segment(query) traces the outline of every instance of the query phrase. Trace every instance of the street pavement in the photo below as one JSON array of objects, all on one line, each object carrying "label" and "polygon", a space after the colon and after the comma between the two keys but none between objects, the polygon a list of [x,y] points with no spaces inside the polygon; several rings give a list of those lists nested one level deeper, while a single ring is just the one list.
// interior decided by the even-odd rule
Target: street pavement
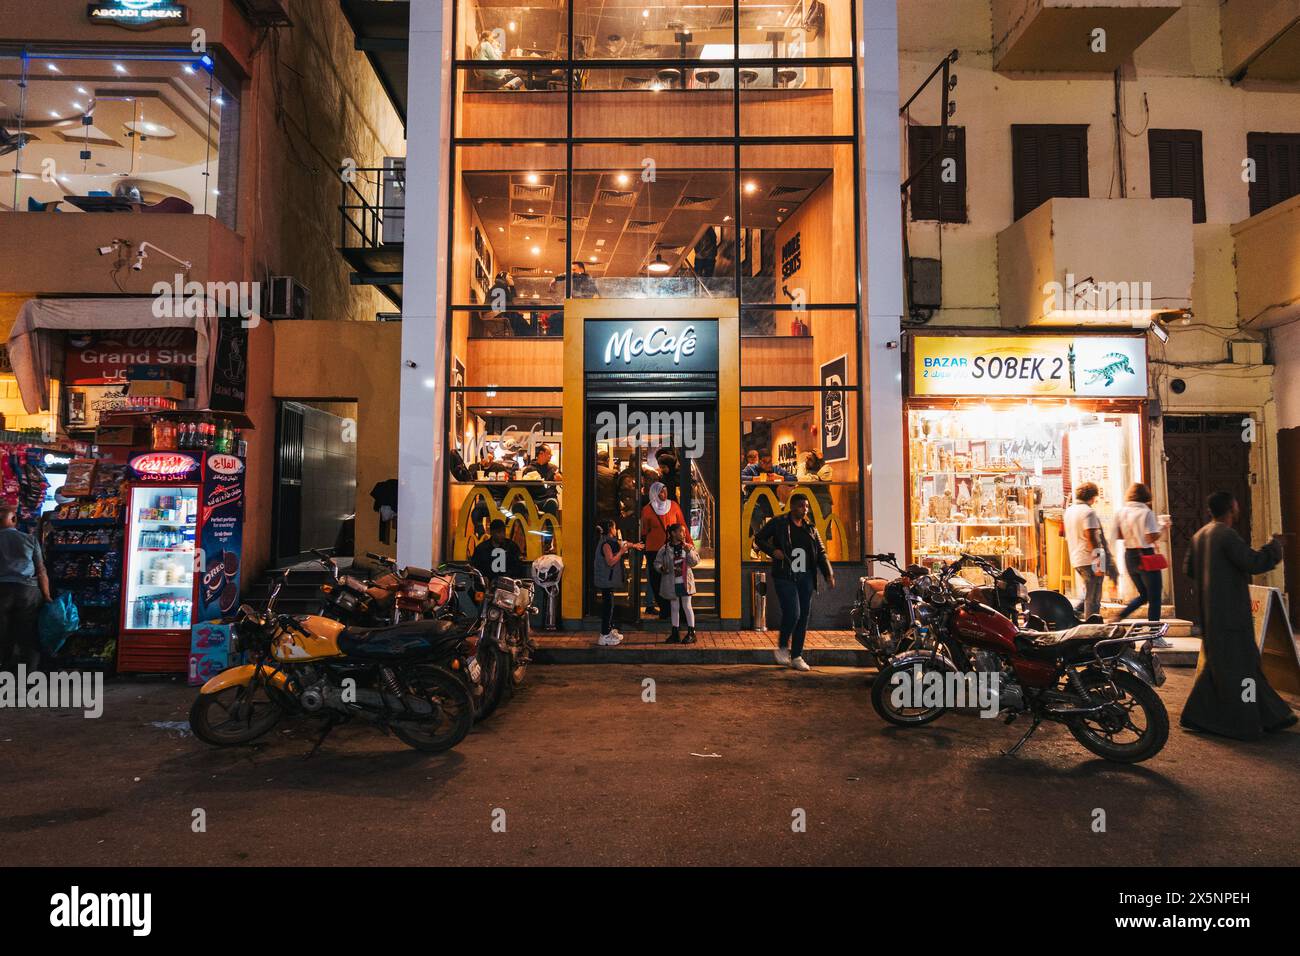
[{"label": "street pavement", "polygon": [[313,723],[284,722],[257,746],[218,750],[189,735],[185,716],[195,692],[178,681],[109,681],[103,718],[85,720],[80,713],[0,710],[0,862],[7,864],[118,865],[406,865],[1097,864],[1121,866],[1294,865],[1300,862],[1300,731],[1293,729],[1251,745],[1186,734],[1176,724],[1193,672],[1175,669],[1161,692],[1173,716],[1170,744],[1154,759],[1136,767],[1111,764],[1090,755],[1062,728],[1046,724],[1016,757],[1001,756],[1025,726],[955,715],[922,729],[888,729],[870,707],[868,670],[824,667],[806,675],[770,666],[632,665],[535,666],[517,697],[449,754],[423,755],[361,723],[341,727],[310,760]]}]

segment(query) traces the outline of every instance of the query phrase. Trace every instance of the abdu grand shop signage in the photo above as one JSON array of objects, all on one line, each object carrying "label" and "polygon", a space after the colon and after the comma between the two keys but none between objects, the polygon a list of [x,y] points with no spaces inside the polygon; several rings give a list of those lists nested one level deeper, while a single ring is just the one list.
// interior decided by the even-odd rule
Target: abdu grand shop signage
[{"label": "abdu grand shop signage", "polygon": [[166,0],[107,0],[87,4],[87,17],[94,24],[119,26],[131,29],[146,29],[151,27],[185,25],[189,23],[189,12],[186,6]]},{"label": "abdu grand shop signage", "polygon": [[635,320],[594,320],[586,322],[584,330],[584,364],[586,371],[598,373],[716,373],[718,360],[717,322],[686,320]]}]

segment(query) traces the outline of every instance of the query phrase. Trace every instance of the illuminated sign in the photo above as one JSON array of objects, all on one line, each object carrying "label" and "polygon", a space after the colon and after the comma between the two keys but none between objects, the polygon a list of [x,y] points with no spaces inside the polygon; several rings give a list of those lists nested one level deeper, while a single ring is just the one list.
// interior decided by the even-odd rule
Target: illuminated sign
[{"label": "illuminated sign", "polygon": [[150,481],[185,481],[197,476],[199,462],[192,456],[175,452],[153,452],[136,456],[129,461],[129,469],[139,480]]},{"label": "illuminated sign", "polygon": [[585,328],[585,365],[589,371],[612,372],[717,372],[717,340],[716,323],[673,320],[597,320],[587,322]]},{"label": "illuminated sign", "polygon": [[912,394],[916,396],[993,396],[1092,397],[1146,398],[1147,394],[1146,338],[1125,336],[916,336],[912,339]]},{"label": "illuminated sign", "polygon": [[231,476],[240,474],[243,469],[243,463],[239,458],[233,455],[221,454],[214,454],[209,456],[207,461],[209,470],[218,474]]},{"label": "illuminated sign", "polygon": [[119,26],[134,29],[143,29],[166,25],[184,25],[189,23],[189,12],[186,6],[166,0],[110,0],[110,2],[89,3],[87,9],[88,19],[93,23]]}]

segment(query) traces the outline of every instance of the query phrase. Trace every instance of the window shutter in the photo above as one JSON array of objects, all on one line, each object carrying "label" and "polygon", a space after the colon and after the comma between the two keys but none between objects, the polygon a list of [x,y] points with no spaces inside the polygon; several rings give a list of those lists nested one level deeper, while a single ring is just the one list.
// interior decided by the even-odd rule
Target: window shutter
[{"label": "window shutter", "polygon": [[1088,194],[1087,167],[1087,126],[1071,125],[1017,125],[1012,127],[1013,139],[1013,183],[1015,219],[1019,219],[1051,198],[1086,198]]},{"label": "window shutter", "polygon": [[1300,193],[1300,134],[1250,133],[1247,141],[1248,157],[1255,163],[1256,181],[1250,184],[1250,215],[1256,215]]},{"label": "window shutter", "polygon": [[1206,213],[1203,170],[1202,135],[1199,130],[1151,130],[1148,135],[1150,164],[1151,194],[1153,198],[1187,198],[1193,202],[1193,222],[1206,222]]},{"label": "window shutter", "polygon": [[[964,127],[949,126],[950,137],[942,152],[923,173],[914,180],[910,189],[910,204],[912,221],[941,220],[945,222],[966,222],[966,167]],[[914,175],[939,146],[943,128],[935,126],[909,126],[909,175]],[[944,161],[952,158],[956,163],[955,182],[943,182]]]}]

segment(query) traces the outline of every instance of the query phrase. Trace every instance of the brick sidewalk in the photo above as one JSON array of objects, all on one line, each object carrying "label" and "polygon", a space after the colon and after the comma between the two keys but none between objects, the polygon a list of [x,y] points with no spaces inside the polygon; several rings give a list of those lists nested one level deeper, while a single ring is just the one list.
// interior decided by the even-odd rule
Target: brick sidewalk
[{"label": "brick sidewalk", "polygon": [[[698,630],[696,643],[692,645],[666,644],[667,627],[661,630],[624,631],[624,642],[616,647],[596,645],[596,630],[550,632],[533,631],[538,647],[536,659],[539,663],[641,663],[736,664],[772,663],[778,636],[777,630]],[[811,666],[874,666],[873,659],[848,630],[816,630],[807,633],[804,656]],[[1175,648],[1158,652],[1166,666],[1195,667],[1198,639],[1174,638]]]}]

